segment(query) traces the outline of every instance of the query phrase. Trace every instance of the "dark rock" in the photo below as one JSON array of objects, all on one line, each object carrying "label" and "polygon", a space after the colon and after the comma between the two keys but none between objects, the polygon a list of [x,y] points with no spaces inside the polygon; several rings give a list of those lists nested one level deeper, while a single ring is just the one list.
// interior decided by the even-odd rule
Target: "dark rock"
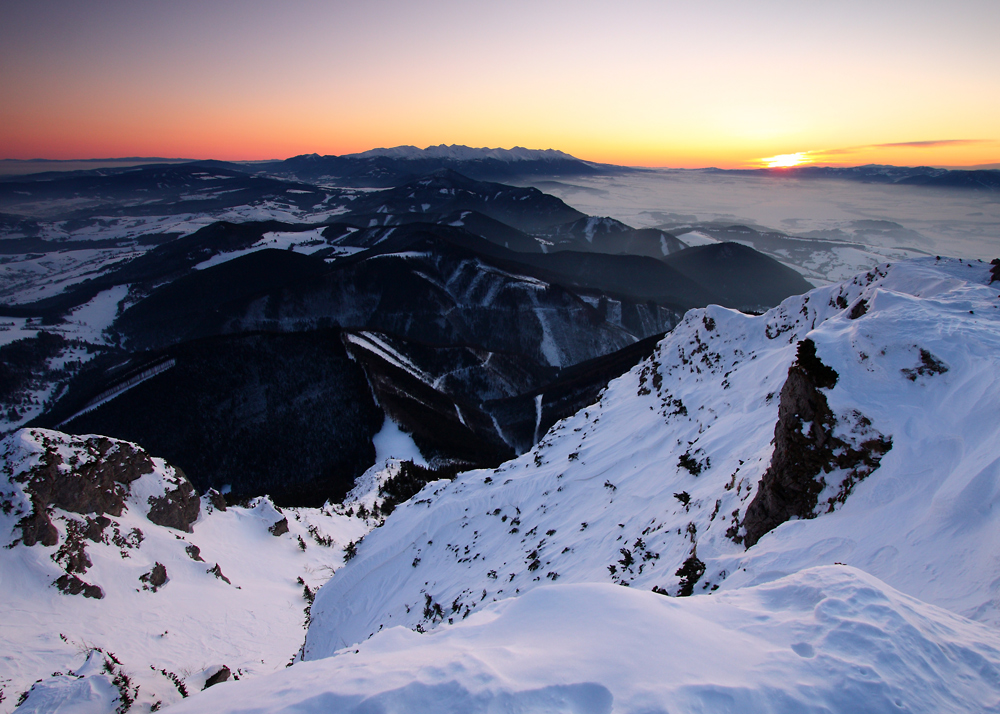
[{"label": "dark rock", "polygon": [[32,513],[21,519],[17,525],[22,529],[22,541],[27,547],[39,542],[48,547],[55,546],[58,542],[58,532],[50,520],[47,511],[43,506],[40,510],[32,498],[35,508]]},{"label": "dark rock", "polygon": [[287,518],[282,518],[281,520],[276,522],[271,526],[268,529],[271,534],[275,536],[280,536],[289,532],[289,528]]},{"label": "dark rock", "polygon": [[203,689],[206,689],[222,682],[228,681],[231,675],[230,669],[226,666],[222,666],[218,671],[207,679]]},{"label": "dark rock", "polygon": [[867,313],[868,305],[866,301],[862,299],[857,302],[852,308],[849,314],[849,318],[853,320],[857,319]]},{"label": "dark rock", "polygon": [[81,594],[85,597],[95,599],[103,599],[104,595],[103,591],[99,586],[86,583],[76,576],[67,573],[59,577],[54,584],[62,593],[67,594],[76,595]]},{"label": "dark rock", "polygon": [[186,552],[191,559],[197,561],[204,562],[204,560],[200,554],[200,548],[196,545],[191,544],[186,547]]},{"label": "dark rock", "polygon": [[991,277],[990,284],[999,280],[1000,280],[1000,258],[996,258],[991,261],[992,267],[990,271]]},{"label": "dark rock", "polygon": [[915,368],[909,369],[902,369],[901,371],[910,381],[916,381],[919,376],[929,376],[946,373],[950,370],[947,365],[938,359],[928,351],[921,348],[919,351],[921,360],[921,364]]},{"label": "dark rock", "polygon": [[155,592],[167,582],[167,571],[163,564],[156,562],[151,571],[140,576],[140,581],[144,583],[144,589],[148,589]]},{"label": "dark rock", "polygon": [[87,527],[85,533],[87,538],[94,542],[101,542],[103,539],[103,532],[106,527],[111,524],[111,520],[103,515],[96,518],[87,517]]},{"label": "dark rock", "polygon": [[818,388],[832,389],[836,384],[839,377],[838,373],[819,359],[816,353],[816,344],[808,338],[798,343],[796,364],[792,366],[797,366],[812,383]]},{"label": "dark rock", "polygon": [[131,444],[112,440],[105,437],[90,437],[82,440],[72,439],[67,446],[77,450],[80,458],[67,469],[62,469],[63,460],[56,447],[61,444],[46,435],[32,432],[45,448],[40,457],[41,463],[16,479],[25,484],[25,490],[32,502],[33,511],[19,522],[24,544],[30,546],[40,541],[49,547],[57,543],[57,534],[49,519],[48,508],[52,506],[76,513],[120,516],[125,506],[128,484],[153,470],[151,458],[141,449]]},{"label": "dark rock", "polygon": [[150,511],[147,519],[156,524],[184,531],[191,532],[191,524],[198,518],[200,511],[200,501],[193,487],[180,469],[175,469],[176,473],[173,482],[176,488],[167,492],[162,496],[149,498]]},{"label": "dark rock", "polygon": [[210,502],[215,509],[225,512],[227,508],[227,504],[224,495],[215,489],[209,489],[207,494]]},{"label": "dark rock", "polygon": [[870,428],[871,422],[859,413],[855,413],[854,431],[870,437],[855,446],[832,435],[837,422],[820,388],[833,388],[837,380],[837,373],[818,359],[811,339],[799,343],[798,358],[789,369],[788,377],[780,395],[778,422],[775,427],[775,446],[770,463],[760,481],[756,495],[748,507],[742,524],[745,530],[743,541],[747,548],[754,546],[763,535],[791,518],[811,518],[817,515],[818,496],[827,484],[823,476],[837,468],[848,471],[836,496],[830,499],[827,510],[832,511],[837,502],[843,502],[856,484],[877,468],[881,458],[891,447],[892,441]]},{"label": "dark rock", "polygon": [[86,552],[84,538],[86,534],[86,527],[83,522],[69,519],[65,522],[67,531],[63,542],[52,556],[52,559],[63,567],[67,574],[76,573],[84,574],[93,563]]},{"label": "dark rock", "polygon": [[232,584],[231,582],[222,572],[220,565],[217,562],[214,567],[207,570],[206,572],[213,575],[217,578],[222,580],[228,584]]}]

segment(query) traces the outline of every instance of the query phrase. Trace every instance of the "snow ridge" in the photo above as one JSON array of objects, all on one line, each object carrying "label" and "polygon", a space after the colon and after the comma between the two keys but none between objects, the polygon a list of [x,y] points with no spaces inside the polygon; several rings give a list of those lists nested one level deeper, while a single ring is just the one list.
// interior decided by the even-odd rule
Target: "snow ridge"
[{"label": "snow ridge", "polygon": [[678,600],[604,584],[550,585],[493,605],[462,622],[421,636],[400,626],[384,631],[355,648],[235,687],[218,687],[173,711],[340,712],[404,711],[413,713],[562,712],[600,714],[615,712],[851,712],[980,712],[994,708],[1000,688],[1000,639],[994,631],[899,593],[871,576],[850,567],[827,566],[810,569],[768,584],[719,595]]},{"label": "snow ridge", "polygon": [[[608,582],[672,594],[701,593],[763,583],[810,567],[838,562],[858,567],[910,595],[990,624],[1000,623],[1000,601],[991,585],[1000,575],[990,544],[1000,537],[1000,521],[989,516],[989,504],[1000,500],[1000,427],[991,415],[1000,393],[1000,307],[986,265],[953,260],[920,259],[878,268],[847,281],[792,298],[758,318],[715,306],[689,312],[652,357],[610,385],[597,404],[557,424],[532,451],[492,471],[471,471],[448,483],[430,484],[364,540],[357,557],[319,592],[304,653],[315,660],[394,625],[425,630],[464,619],[488,605],[552,582]],[[814,341],[819,359],[841,375],[835,387],[824,391],[838,424],[834,434],[851,444],[850,427],[862,418],[894,443],[876,470],[830,511],[782,524],[747,551],[741,542],[743,518],[771,458],[779,395],[801,339]],[[949,370],[920,372],[923,351]],[[833,489],[848,475],[834,469],[822,476]]]}]

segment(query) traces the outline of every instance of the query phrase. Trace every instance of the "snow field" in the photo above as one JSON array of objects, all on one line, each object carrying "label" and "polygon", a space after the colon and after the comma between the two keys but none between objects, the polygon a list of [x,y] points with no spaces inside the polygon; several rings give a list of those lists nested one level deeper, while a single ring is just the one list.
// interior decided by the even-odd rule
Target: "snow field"
[{"label": "snow field", "polygon": [[242,684],[223,684],[170,709],[175,712],[396,712],[427,713],[526,712],[755,712],[980,712],[995,709],[1000,691],[1000,638],[995,631],[903,595],[863,572],[842,565],[808,569],[766,585],[720,594],[679,599],[603,584],[549,585],[490,606],[462,622],[422,635],[397,626],[332,656]]}]

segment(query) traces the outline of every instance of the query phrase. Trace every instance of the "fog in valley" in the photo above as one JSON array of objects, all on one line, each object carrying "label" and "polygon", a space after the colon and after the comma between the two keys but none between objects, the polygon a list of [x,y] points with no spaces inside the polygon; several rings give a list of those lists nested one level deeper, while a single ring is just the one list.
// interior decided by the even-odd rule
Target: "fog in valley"
[{"label": "fog in valley", "polygon": [[[531,185],[559,197],[586,214],[610,216],[636,227],[664,227],[691,244],[694,233],[683,233],[702,224],[741,225],[810,240],[762,244],[761,240],[745,241],[795,267],[814,283],[843,279],[877,263],[928,254],[987,260],[1000,256],[1000,194],[993,192],[878,184],[811,178],[780,178],[701,170],[653,169],[624,174],[537,181]],[[725,238],[741,240],[737,234]]]}]

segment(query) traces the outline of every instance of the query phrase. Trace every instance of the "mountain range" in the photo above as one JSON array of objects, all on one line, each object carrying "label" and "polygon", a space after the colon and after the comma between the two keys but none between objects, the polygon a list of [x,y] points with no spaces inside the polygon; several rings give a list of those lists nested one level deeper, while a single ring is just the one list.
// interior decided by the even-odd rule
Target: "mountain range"
[{"label": "mountain range", "polygon": [[[985,711],[997,700],[1000,668],[993,504],[1000,483],[994,418],[1000,267],[960,260],[927,258],[878,267],[853,279],[793,296],[759,317],[719,306],[689,310],[678,325],[583,409],[555,423],[529,451],[496,467],[457,473],[428,467],[406,436],[385,425],[375,441],[410,460],[385,458],[360,477],[341,505],[280,510],[263,498],[233,507],[212,490],[198,500],[177,468],[126,442],[31,428],[4,441],[5,544],[0,563],[24,623],[6,635],[24,655],[3,673],[8,698],[22,692],[24,711],[49,711],[68,702],[90,701],[98,712],[122,706],[193,710],[412,711],[700,711],[722,704],[747,711]],[[357,333],[349,344],[391,361],[396,346],[371,333]],[[294,615],[307,624],[305,641],[288,670],[277,663],[294,645],[286,633]],[[256,625],[218,627],[218,606],[236,601]],[[133,630],[108,625],[128,613],[150,612],[156,602],[156,618]],[[337,570],[316,592],[317,562]],[[416,372],[426,362],[397,367]]]},{"label": "mountain range", "polygon": [[[0,312],[27,335],[0,350],[24,353],[24,366],[0,376],[7,429],[22,424],[111,436],[143,444],[185,471],[199,490],[228,487],[234,500],[269,495],[282,505],[313,506],[341,499],[376,458],[371,443],[386,413],[414,437],[435,467],[494,466],[528,449],[553,422],[583,406],[612,378],[649,352],[648,338],[670,331],[688,308],[713,302],[750,310],[761,310],[811,286],[793,271],[743,246],[716,245],[693,249],[666,231],[638,231],[610,218],[590,218],[538,189],[478,181],[444,169],[378,192],[288,188],[312,221],[220,220],[182,234],[97,239],[105,262],[80,261],[61,282],[39,279],[14,294],[40,297],[0,307]],[[68,204],[77,213],[83,196],[101,202],[101,214],[152,210],[154,185],[176,211],[176,194],[218,196],[218,183],[234,187],[216,213],[235,210],[236,196],[249,192],[253,206],[271,206],[277,193],[258,195],[252,185],[272,190],[276,179],[208,172],[199,166],[170,166],[43,182],[49,199],[66,189],[68,199],[51,201],[47,212]],[[83,236],[64,241],[47,232],[81,217],[41,224],[35,235],[9,238],[47,264],[53,255],[95,254]],[[104,330],[81,340],[75,315],[100,312]],[[157,231],[167,221],[193,222],[189,214],[154,221]],[[639,342],[648,346],[619,357],[614,354]],[[584,371],[562,373],[584,362]],[[67,365],[54,371],[52,359]]]},{"label": "mountain range", "polygon": [[[297,711],[413,712],[990,711],[1000,699],[1000,578],[992,551],[1000,477],[995,418],[1000,264],[931,256],[882,264],[831,282],[822,261],[854,249],[831,235],[794,236],[757,226],[663,214],[650,229],[583,212],[538,189],[501,181],[615,171],[558,153],[440,146],[249,164],[201,162],[21,177],[0,183],[0,582],[2,586],[0,712]],[[894,238],[904,227],[871,219],[863,228]],[[915,175],[874,167],[869,173],[901,181]]]}]

